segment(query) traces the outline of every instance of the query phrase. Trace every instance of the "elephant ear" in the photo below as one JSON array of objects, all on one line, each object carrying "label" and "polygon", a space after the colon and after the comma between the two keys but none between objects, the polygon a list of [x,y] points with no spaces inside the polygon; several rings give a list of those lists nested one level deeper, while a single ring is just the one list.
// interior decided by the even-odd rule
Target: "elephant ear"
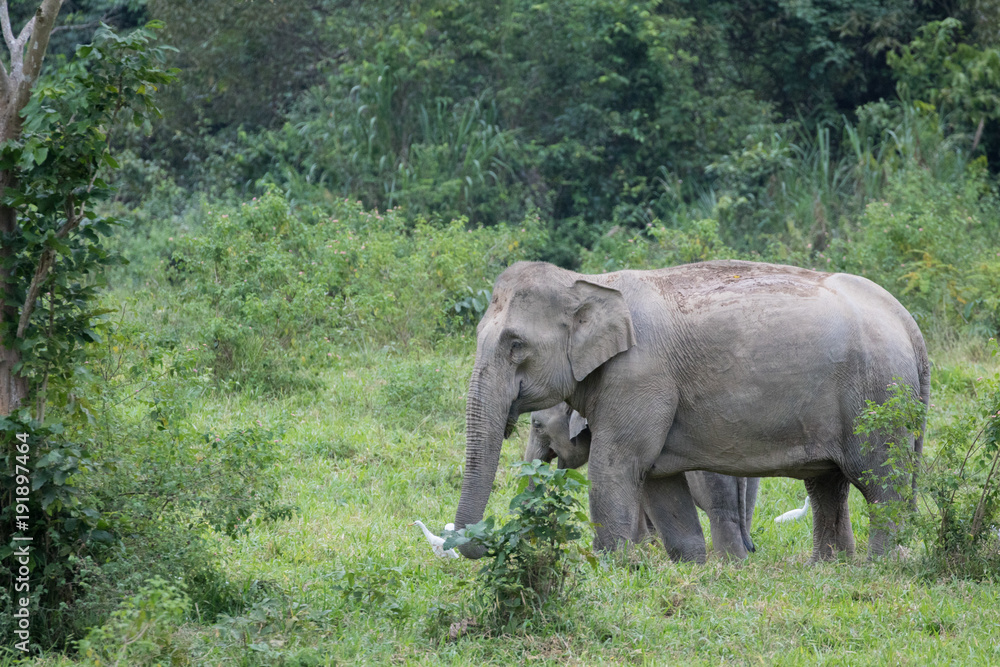
[{"label": "elephant ear", "polygon": [[569,421],[569,436],[571,440],[577,437],[582,432],[589,427],[587,420],[577,412],[573,411]]},{"label": "elephant ear", "polygon": [[574,377],[579,382],[612,357],[627,350],[635,344],[633,326],[630,312],[620,291],[584,280],[576,280],[571,289],[577,298],[570,338],[569,357]]}]

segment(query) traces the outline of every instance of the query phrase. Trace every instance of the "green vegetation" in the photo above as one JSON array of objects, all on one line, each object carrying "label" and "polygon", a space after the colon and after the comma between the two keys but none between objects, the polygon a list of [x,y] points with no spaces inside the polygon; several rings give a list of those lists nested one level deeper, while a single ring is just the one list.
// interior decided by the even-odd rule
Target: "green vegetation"
[{"label": "green vegetation", "polygon": [[500,633],[528,625],[532,619],[545,612],[558,613],[558,606],[565,601],[567,580],[573,572],[572,566],[585,559],[596,567],[596,560],[590,552],[581,552],[575,541],[582,537],[582,529],[589,521],[577,492],[584,490],[589,484],[577,470],[551,468],[537,460],[521,462],[514,467],[518,472],[517,494],[510,502],[511,519],[496,527],[494,518],[490,517],[448,537],[444,548],[470,543],[484,546],[486,563],[478,573],[482,588],[473,614],[491,631]]},{"label": "green vegetation", "polygon": [[[504,664],[528,661],[598,663],[994,663],[1000,610],[1000,361],[990,340],[1000,335],[1000,72],[999,15],[988,3],[959,1],[952,10],[897,0],[828,3],[579,1],[475,3],[446,0],[294,3],[89,0],[64,6],[43,72],[23,113],[23,130],[0,148],[0,214],[17,213],[3,237],[3,341],[13,341],[25,390],[19,408],[0,416],[6,466],[0,475],[0,665],[15,662],[12,536],[19,432],[31,434],[31,642],[34,664]],[[477,539],[490,553],[484,561],[437,560],[411,521],[421,519],[435,532],[455,515],[464,466],[464,394],[475,351],[475,330],[498,272],[519,259],[544,259],[590,272],[663,266],[726,256],[863,274],[887,288],[913,313],[928,339],[933,366],[923,459],[898,558],[805,565],[811,546],[810,522],[776,525],[770,519],[803,501],[800,481],[765,479],[752,532],[758,550],[744,563],[673,564],[655,544],[611,557],[593,557],[577,474],[521,463],[522,433],[505,446],[486,522],[452,540]],[[862,431],[917,425],[921,419],[904,388],[858,423]],[[851,512],[861,547],[870,529],[863,501],[852,491]],[[16,33],[31,9],[12,8]],[[133,27],[163,19],[159,35]],[[105,17],[118,32],[91,24]]]}]

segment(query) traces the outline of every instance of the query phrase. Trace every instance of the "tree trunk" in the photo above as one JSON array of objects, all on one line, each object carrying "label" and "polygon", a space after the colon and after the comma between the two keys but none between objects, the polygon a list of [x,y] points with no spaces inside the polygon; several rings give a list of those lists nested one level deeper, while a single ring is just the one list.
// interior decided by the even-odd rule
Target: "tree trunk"
[{"label": "tree trunk", "polygon": [[[3,332],[9,332],[12,336],[18,320],[18,309],[3,303],[0,307],[2,315],[2,329],[0,329],[0,416],[7,416],[19,408],[21,402],[27,393],[27,380],[14,372],[14,367],[20,360],[20,352],[12,347],[8,347],[8,342]],[[16,211],[8,207],[0,207],[0,233],[5,236],[13,233],[16,226]],[[0,279],[5,297],[14,287],[8,279],[7,270],[0,268]],[[4,246],[0,251],[0,261],[10,254],[9,247]],[[1,183],[10,174],[0,174]]]},{"label": "tree trunk", "polygon": [[[21,133],[21,112],[29,100],[32,86],[39,75],[51,32],[62,4],[62,0],[43,0],[34,16],[15,38],[11,27],[6,0],[0,2],[0,21],[2,25],[4,40],[10,53],[10,72],[0,64],[0,142],[18,138]],[[13,370],[22,358],[14,340],[20,309],[10,304],[17,288],[7,270],[0,268],[0,346],[0,416],[7,416],[19,408],[28,391],[28,381]],[[17,211],[0,205],[0,235],[9,238],[17,233]],[[14,179],[13,172],[0,172],[0,198]],[[11,254],[11,247],[4,243],[0,248],[0,262]]]}]

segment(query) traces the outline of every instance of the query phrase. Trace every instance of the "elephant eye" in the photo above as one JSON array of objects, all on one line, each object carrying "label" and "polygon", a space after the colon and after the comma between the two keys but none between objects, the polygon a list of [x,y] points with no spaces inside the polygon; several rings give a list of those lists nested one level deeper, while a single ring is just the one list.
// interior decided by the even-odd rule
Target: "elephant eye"
[{"label": "elephant eye", "polygon": [[538,421],[537,420],[533,420],[532,422],[532,426],[537,429],[541,429],[542,428],[542,424]]}]

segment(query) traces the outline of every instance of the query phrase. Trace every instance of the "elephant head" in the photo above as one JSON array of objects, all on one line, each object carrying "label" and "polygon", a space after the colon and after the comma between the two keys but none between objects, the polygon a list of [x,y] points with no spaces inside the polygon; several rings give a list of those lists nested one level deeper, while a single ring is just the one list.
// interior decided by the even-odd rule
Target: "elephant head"
[{"label": "elephant head", "polygon": [[[510,435],[521,413],[548,408],[568,398],[580,382],[611,358],[635,345],[632,321],[626,301],[618,290],[549,264],[519,262],[501,273],[494,286],[491,303],[477,328],[477,351],[467,396],[466,423],[466,465],[455,523],[457,529],[482,520],[496,473],[503,440]],[[464,556],[477,559],[483,555],[483,549],[467,543],[460,548]]]},{"label": "elephant head", "polygon": [[533,412],[531,416],[531,428],[524,459],[530,461],[537,458],[546,463],[557,457],[559,468],[580,468],[589,460],[591,439],[587,421],[566,403],[561,403],[549,409]]}]

